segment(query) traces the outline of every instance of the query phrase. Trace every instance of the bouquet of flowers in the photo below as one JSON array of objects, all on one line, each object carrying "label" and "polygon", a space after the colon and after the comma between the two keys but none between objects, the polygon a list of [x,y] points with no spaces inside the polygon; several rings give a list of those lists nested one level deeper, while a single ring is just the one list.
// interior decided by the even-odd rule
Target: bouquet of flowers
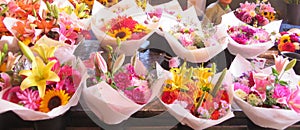
[{"label": "bouquet of flowers", "polygon": [[240,3],[240,7],[238,8],[233,12],[234,14],[237,18],[245,23],[255,27],[257,27],[266,25],[275,19],[276,12],[269,2],[267,4],[267,1],[263,1],[257,0],[257,3],[250,3],[247,1],[244,3]]},{"label": "bouquet of flowers", "polygon": [[228,36],[230,37],[229,40],[228,48],[230,52],[231,53],[235,55],[239,54],[246,58],[250,58],[255,57],[271,48],[274,44],[273,41],[275,41],[275,37],[269,33],[265,30],[260,28],[254,28],[250,26],[244,25],[239,25],[237,26],[231,26],[227,31]]},{"label": "bouquet of flowers", "polygon": [[280,32],[280,36],[277,41],[276,44],[278,46],[278,50],[281,51],[295,52],[300,53],[300,45],[299,47],[300,39],[300,33],[293,32],[287,31],[283,31],[285,32]]},{"label": "bouquet of flowers", "polygon": [[1,4],[0,9],[1,10],[0,17],[0,27],[1,31],[0,36],[0,48],[1,50],[4,45],[4,44],[8,44],[8,48],[10,52],[11,51],[15,52],[19,49],[17,44],[17,40],[4,24],[4,19],[7,17],[16,18],[14,19],[24,20],[28,18],[28,16],[33,15],[33,11],[36,10],[38,10],[40,6],[40,2],[36,1],[33,1],[29,0],[25,2],[23,1],[13,1],[7,0],[5,1],[1,1],[0,4]]},{"label": "bouquet of flowers", "polygon": [[[139,48],[141,44],[145,42],[148,37],[150,37],[153,32],[147,25],[143,24],[143,23],[146,18],[146,14],[140,13],[143,11],[139,8],[134,7],[132,8],[127,10],[123,15],[119,15],[106,10],[104,9],[98,11],[102,13],[100,13],[96,14],[92,21],[92,30],[96,36],[97,39],[101,42],[99,46],[106,47],[106,45],[108,45],[112,46],[117,52],[122,53],[123,53],[128,56],[133,55],[135,51]],[[119,48],[117,42],[116,38],[117,39],[121,41],[120,47]]]},{"label": "bouquet of flowers", "polygon": [[[10,17],[6,17],[3,21],[6,27],[17,39],[21,41],[27,45],[31,46],[37,42],[41,37],[48,37],[58,41],[63,42],[72,46],[79,44],[82,40],[84,35],[88,38],[89,34],[88,29],[89,24],[85,26],[81,20],[87,20],[86,17],[90,15],[84,11],[88,10],[86,5],[82,4],[78,5],[77,8],[72,9],[73,5],[70,3],[62,4],[61,1],[57,0],[57,4],[53,4],[41,2],[41,5],[38,12],[33,15],[29,15],[26,19],[22,20]],[[79,12],[79,8],[82,9]]]},{"label": "bouquet of flowers", "polygon": [[181,58],[193,63],[206,62],[219,53],[227,47],[227,42],[226,33],[224,29],[220,28],[220,26],[216,27],[205,28],[201,28],[201,23],[198,19],[195,9],[192,7],[182,13],[182,18],[175,20],[167,22],[170,24],[163,27],[164,35],[170,46],[175,54]]},{"label": "bouquet of flowers", "polygon": [[[81,84],[86,80],[86,73],[83,64],[77,61],[74,56],[71,61],[62,63],[57,57],[63,57],[56,52],[58,51],[56,46],[48,46],[46,43],[42,44],[35,44],[32,49],[33,51],[23,43],[19,42],[19,46],[23,54],[17,53],[13,54],[4,49],[1,58],[1,68],[0,81],[0,85],[1,89],[0,94],[0,113],[9,111],[13,111],[23,119],[32,121],[39,120],[50,119],[65,113],[71,107],[77,105],[82,89]],[[62,52],[66,50],[58,50]]]},{"label": "bouquet of flowers", "polygon": [[210,68],[199,67],[197,68],[187,68],[184,62],[180,68],[174,68],[174,67],[170,69],[170,76],[165,82],[163,86],[163,91],[160,98],[162,102],[167,108],[170,113],[180,122],[188,125],[194,129],[204,129],[209,127],[220,123],[234,116],[231,110],[231,105],[232,98],[228,88],[229,87],[231,78],[229,74],[226,74],[226,69],[222,70],[221,74],[216,74],[216,68],[215,64]]},{"label": "bouquet of flowers", "polygon": [[95,77],[95,85],[88,87],[84,88],[83,93],[83,100],[86,105],[99,119],[108,124],[117,124],[127,119],[134,113],[140,109],[153,99],[157,95],[164,80],[160,79],[154,80],[154,75],[148,72],[141,61],[140,62],[136,55],[132,57],[130,64],[123,64],[125,57],[124,53],[116,57],[113,53],[109,53],[106,62],[99,51],[95,53],[91,54],[90,59],[86,62],[89,67],[94,69],[95,75],[92,76]]},{"label": "bouquet of flowers", "polygon": [[234,75],[235,79],[232,88],[234,91],[234,99],[237,104],[250,119],[256,124],[262,127],[267,127],[277,129],[284,129],[300,120],[299,112],[299,98],[300,92],[298,84],[300,80],[291,68],[295,65],[296,59],[289,61],[280,56],[275,57],[275,65],[261,70],[253,67],[247,60],[243,58],[239,55],[237,55],[232,64],[230,68],[230,72]]}]

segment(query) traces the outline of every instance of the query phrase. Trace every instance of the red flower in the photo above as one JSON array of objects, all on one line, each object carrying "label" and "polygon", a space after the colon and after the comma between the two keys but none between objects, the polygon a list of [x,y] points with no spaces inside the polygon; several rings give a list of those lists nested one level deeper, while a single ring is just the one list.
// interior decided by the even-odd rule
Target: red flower
[{"label": "red flower", "polygon": [[170,104],[174,102],[174,99],[175,101],[178,97],[178,93],[180,93],[176,90],[174,91],[164,91],[161,97],[162,101],[167,104]]},{"label": "red flower", "polygon": [[[283,52],[284,51],[295,52],[295,47],[293,43],[289,42],[288,42],[286,43],[284,43],[281,47]],[[281,45],[281,44],[280,43],[280,45]]]},{"label": "red flower", "polygon": [[249,85],[249,87],[251,87],[255,85],[255,83],[253,77],[253,72],[250,72],[248,79],[249,83],[248,81]]},{"label": "red flower", "polygon": [[[225,102],[229,103],[229,96],[226,90],[222,90],[222,93],[221,100],[227,101]],[[221,91],[221,90],[220,89],[220,91]]]},{"label": "red flower", "polygon": [[220,115],[219,111],[217,110],[215,110],[211,115],[211,117],[209,117],[213,120],[215,120],[219,119]]},{"label": "red flower", "polygon": [[136,24],[137,24],[139,23],[131,18],[133,17],[129,17],[123,16],[125,17],[119,17],[115,19],[112,20],[112,28],[110,29],[115,30],[122,28],[120,27],[129,28],[132,32],[133,30],[134,29]]}]

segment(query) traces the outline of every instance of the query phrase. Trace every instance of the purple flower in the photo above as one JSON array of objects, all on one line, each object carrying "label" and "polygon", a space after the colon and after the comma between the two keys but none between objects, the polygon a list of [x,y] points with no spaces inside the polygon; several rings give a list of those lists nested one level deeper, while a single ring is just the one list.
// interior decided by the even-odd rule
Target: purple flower
[{"label": "purple flower", "polygon": [[299,40],[298,36],[294,35],[296,34],[291,34],[290,36],[290,40],[293,42],[298,42]]}]

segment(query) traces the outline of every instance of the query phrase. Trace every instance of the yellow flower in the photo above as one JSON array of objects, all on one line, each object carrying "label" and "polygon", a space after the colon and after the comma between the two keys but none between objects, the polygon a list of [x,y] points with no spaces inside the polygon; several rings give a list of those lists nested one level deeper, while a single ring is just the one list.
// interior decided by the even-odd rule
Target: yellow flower
[{"label": "yellow flower", "polygon": [[249,12],[249,14],[251,17],[255,17],[256,16],[256,12],[253,10]]},{"label": "yellow flower", "polygon": [[57,107],[66,105],[67,104],[70,97],[64,90],[48,90],[45,95],[44,98],[42,98],[41,104],[39,110],[39,111],[47,113],[48,112]]},{"label": "yellow flower", "polygon": [[279,40],[279,44],[283,44],[289,42],[291,42],[290,37],[288,34],[284,34],[284,36],[283,34]]},{"label": "yellow flower", "polygon": [[77,16],[79,17],[77,18],[88,18],[89,16],[90,9],[89,8],[85,3],[82,3],[78,4],[77,2],[76,7],[74,11],[76,15]]},{"label": "yellow flower", "polygon": [[51,46],[51,47],[46,44],[35,44],[33,48],[33,52],[34,50],[42,59],[45,63],[48,63],[48,58],[54,57],[54,54],[56,50],[56,47],[55,46]]},{"label": "yellow flower", "polygon": [[32,70],[21,70],[18,75],[22,75],[27,76],[22,82],[20,87],[22,91],[30,87],[35,86],[38,88],[39,94],[40,97],[44,97],[44,96],[46,89],[46,82],[48,81],[52,81],[56,82],[60,81],[60,79],[57,74],[50,70],[54,65],[57,62],[55,61],[51,61],[45,65],[41,58],[37,57],[34,58],[36,59],[32,61]]},{"label": "yellow flower", "polygon": [[122,28],[117,30],[113,30],[113,33],[109,32],[108,35],[109,35],[114,38],[115,38],[119,37],[121,41],[124,41],[132,37],[131,36],[132,33],[129,28],[122,27]]},{"label": "yellow flower", "polygon": [[268,19],[271,21],[275,20],[275,14],[273,13],[269,13]]},{"label": "yellow flower", "polygon": [[195,75],[199,81],[197,82],[197,86],[200,87],[207,87],[211,89],[213,85],[211,84],[210,79],[211,76],[215,74],[213,73],[211,68],[207,68],[199,67],[201,68],[196,68],[194,72],[195,74]]},{"label": "yellow flower", "polygon": [[247,95],[247,93],[240,89],[239,89],[235,91],[234,90],[235,95],[244,100],[246,99]]},{"label": "yellow flower", "polygon": [[141,24],[136,24],[134,28],[133,32],[146,32],[147,33],[148,32],[148,28],[145,26]]}]

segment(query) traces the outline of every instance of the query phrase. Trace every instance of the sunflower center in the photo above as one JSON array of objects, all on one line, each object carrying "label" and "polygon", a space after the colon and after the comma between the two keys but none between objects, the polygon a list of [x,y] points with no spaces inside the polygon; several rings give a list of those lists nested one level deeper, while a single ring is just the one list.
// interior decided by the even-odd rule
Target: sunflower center
[{"label": "sunflower center", "polygon": [[286,39],[282,41],[285,43],[289,41]]},{"label": "sunflower center", "polygon": [[55,96],[51,98],[48,103],[48,107],[50,111],[54,108],[58,107],[59,105],[60,107],[62,102],[59,96]]},{"label": "sunflower center", "polygon": [[126,34],[125,32],[118,32],[116,35],[116,37],[118,37],[122,39],[123,38],[127,35]]}]

